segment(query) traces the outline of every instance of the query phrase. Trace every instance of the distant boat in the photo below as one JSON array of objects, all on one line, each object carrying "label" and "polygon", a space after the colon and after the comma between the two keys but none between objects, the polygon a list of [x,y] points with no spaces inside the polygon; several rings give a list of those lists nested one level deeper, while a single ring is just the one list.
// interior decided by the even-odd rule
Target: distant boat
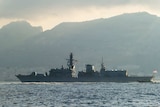
[{"label": "distant boat", "polygon": [[22,82],[152,82],[152,80],[154,76],[129,76],[127,70],[106,70],[102,59],[101,67],[100,71],[95,71],[95,69],[93,65],[87,64],[86,67],[86,71],[82,71],[76,72],[75,68],[75,64],[76,60],[74,59],[73,58],[73,54],[71,53],[70,52],[69,59],[67,59],[68,63],[67,62],[68,68],[64,68],[63,66],[59,69],[52,69],[48,72],[50,73],[41,74],[34,72],[33,72],[29,75],[23,75],[19,74],[15,76]]}]

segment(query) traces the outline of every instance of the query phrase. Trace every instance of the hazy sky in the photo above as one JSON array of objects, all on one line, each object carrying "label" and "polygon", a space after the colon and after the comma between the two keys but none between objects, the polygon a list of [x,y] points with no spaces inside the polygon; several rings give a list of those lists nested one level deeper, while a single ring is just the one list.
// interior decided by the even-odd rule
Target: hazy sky
[{"label": "hazy sky", "polygon": [[105,18],[117,15],[124,13],[140,12],[145,11],[150,13],[156,15],[160,16],[160,0],[0,0],[0,27],[12,21],[23,20],[25,20],[35,26],[42,26],[44,30],[53,28],[53,27],[62,22],[70,22],[90,20],[100,18]]}]

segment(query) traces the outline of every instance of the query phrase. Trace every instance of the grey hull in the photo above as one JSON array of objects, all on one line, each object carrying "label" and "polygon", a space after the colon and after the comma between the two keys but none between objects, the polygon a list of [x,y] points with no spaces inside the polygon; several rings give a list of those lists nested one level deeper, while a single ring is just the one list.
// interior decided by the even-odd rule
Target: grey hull
[{"label": "grey hull", "polygon": [[22,82],[152,82],[153,77],[151,76],[136,76],[120,77],[109,77],[93,78],[86,78],[88,77],[84,78],[55,78],[48,76],[44,76],[40,77],[34,76],[21,75],[17,75],[17,78]]}]

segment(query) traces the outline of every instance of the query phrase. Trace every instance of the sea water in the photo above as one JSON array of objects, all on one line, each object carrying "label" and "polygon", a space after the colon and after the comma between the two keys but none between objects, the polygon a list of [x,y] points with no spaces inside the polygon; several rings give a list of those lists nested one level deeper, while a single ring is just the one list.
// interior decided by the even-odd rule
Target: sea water
[{"label": "sea water", "polygon": [[144,107],[148,106],[153,107],[159,107],[160,105],[160,84],[158,83],[136,83],[138,82],[132,83],[116,83],[108,82],[110,83],[104,82],[95,82],[81,83],[83,82],[71,83],[67,82],[61,83],[55,83],[57,82],[49,83],[26,83],[14,82],[16,83],[8,82],[1,83],[3,82],[0,83],[0,103],[1,107]]}]

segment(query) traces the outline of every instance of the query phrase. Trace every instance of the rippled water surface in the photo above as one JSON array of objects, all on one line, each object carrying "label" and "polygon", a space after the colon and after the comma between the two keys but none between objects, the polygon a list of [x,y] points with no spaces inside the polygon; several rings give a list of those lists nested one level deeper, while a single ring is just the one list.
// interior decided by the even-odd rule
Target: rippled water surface
[{"label": "rippled water surface", "polygon": [[125,107],[138,106],[136,107],[156,106],[160,106],[160,84],[154,83],[106,83],[102,82],[98,83],[20,83],[16,82],[18,83],[0,83],[0,105],[3,107]]}]

